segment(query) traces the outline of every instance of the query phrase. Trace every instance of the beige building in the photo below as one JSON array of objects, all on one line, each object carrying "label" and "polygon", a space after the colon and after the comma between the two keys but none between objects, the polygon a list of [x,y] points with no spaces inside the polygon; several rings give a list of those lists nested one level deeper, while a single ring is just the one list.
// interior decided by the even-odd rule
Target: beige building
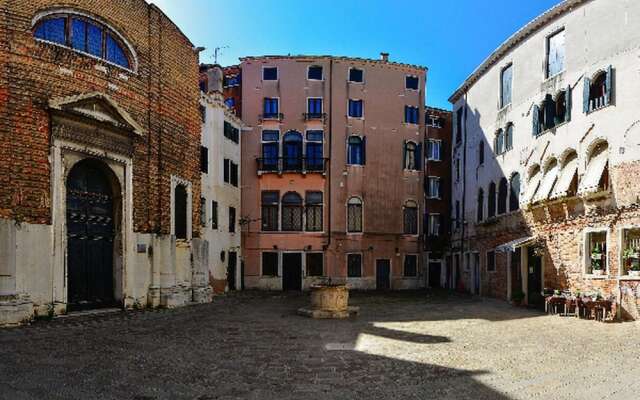
[{"label": "beige building", "polygon": [[209,281],[215,292],[219,293],[228,290],[236,290],[241,288],[241,237],[239,221],[241,213],[241,180],[241,167],[240,158],[242,122],[224,102],[222,91],[222,68],[217,65],[202,65],[201,70],[201,106],[202,125],[201,174],[200,223],[204,238],[209,244]]},{"label": "beige building", "polygon": [[242,138],[242,207],[245,274],[246,287],[280,290],[299,290],[319,281],[345,282],[357,289],[402,289],[423,287],[424,273],[420,255],[423,206],[423,162],[424,110],[426,68],[393,62],[384,53],[379,60],[324,56],[275,56],[242,58],[242,117],[245,124],[254,128]]},{"label": "beige building", "polygon": [[455,222],[453,255],[458,264],[457,284],[479,294],[507,299],[523,297],[530,304],[540,304],[544,292],[567,290],[611,296],[622,304],[623,316],[637,318],[640,290],[638,250],[640,246],[639,182],[640,162],[640,130],[637,111],[640,98],[637,61],[640,54],[640,3],[631,1],[595,0],[568,0],[544,13],[513,35],[482,63],[453,95],[455,138],[452,165],[454,177],[452,206]]}]

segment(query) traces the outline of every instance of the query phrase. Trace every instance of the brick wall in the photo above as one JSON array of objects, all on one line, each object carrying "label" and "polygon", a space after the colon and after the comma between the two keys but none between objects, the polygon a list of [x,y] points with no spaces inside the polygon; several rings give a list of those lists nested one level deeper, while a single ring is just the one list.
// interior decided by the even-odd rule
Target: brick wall
[{"label": "brick wall", "polygon": [[[192,44],[158,8],[141,0],[67,0],[64,5],[95,18],[122,34],[132,45],[138,57],[138,71],[126,71],[68,49],[34,40],[32,32],[32,20],[36,14],[60,4],[49,0],[15,0],[2,2],[0,9],[0,217],[18,219],[33,223],[49,224],[51,220],[49,145],[49,114],[47,106],[50,99],[91,92],[107,93],[146,130],[145,135],[136,139],[133,159],[134,209],[135,231],[168,233],[170,229],[170,176],[175,175],[192,182],[193,191],[193,221],[198,220],[200,187],[199,158],[200,124],[198,110],[198,58]],[[198,224],[194,224],[194,236],[198,236]]]}]

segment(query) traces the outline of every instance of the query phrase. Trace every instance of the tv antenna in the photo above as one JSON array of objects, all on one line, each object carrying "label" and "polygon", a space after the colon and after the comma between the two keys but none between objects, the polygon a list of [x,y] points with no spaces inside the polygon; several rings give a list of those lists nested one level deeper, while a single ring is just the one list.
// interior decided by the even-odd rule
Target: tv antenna
[{"label": "tv antenna", "polygon": [[218,64],[218,56],[222,54],[222,50],[226,48],[229,48],[229,46],[224,46],[220,47],[215,47],[214,50],[214,54],[213,56],[215,65],[216,64]]}]

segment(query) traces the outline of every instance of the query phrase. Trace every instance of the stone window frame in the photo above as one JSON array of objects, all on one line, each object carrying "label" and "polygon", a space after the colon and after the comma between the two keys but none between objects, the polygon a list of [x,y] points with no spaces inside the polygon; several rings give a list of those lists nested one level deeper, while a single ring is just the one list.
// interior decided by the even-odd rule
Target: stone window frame
[{"label": "stone window frame", "polygon": [[626,231],[635,230],[640,231],[640,225],[627,224],[622,226],[618,227],[617,232],[617,248],[618,252],[617,256],[618,262],[618,277],[625,280],[640,280],[640,277],[633,277],[629,275],[624,265],[625,238]]},{"label": "stone window frame", "polygon": [[[609,254],[611,247],[611,238],[610,229],[606,226],[598,226],[594,227],[588,227],[583,230],[582,235],[581,251],[580,252],[582,259],[581,265],[582,267],[582,275],[587,279],[609,279],[611,266]],[[589,259],[590,261],[589,238],[590,234],[597,233],[604,233],[606,234],[606,244],[607,250],[605,255],[606,265],[603,275],[595,275],[592,273],[587,272],[590,266]]]}]

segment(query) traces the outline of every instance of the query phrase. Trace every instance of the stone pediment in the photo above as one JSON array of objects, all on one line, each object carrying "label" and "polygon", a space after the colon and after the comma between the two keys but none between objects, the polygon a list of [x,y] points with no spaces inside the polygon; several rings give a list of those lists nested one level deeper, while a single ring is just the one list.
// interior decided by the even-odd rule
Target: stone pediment
[{"label": "stone pediment", "polygon": [[108,95],[97,92],[61,98],[51,99],[49,103],[50,109],[67,114],[79,116],[98,122],[110,125],[120,130],[130,131],[136,135],[144,135],[144,130],[140,125]]}]

